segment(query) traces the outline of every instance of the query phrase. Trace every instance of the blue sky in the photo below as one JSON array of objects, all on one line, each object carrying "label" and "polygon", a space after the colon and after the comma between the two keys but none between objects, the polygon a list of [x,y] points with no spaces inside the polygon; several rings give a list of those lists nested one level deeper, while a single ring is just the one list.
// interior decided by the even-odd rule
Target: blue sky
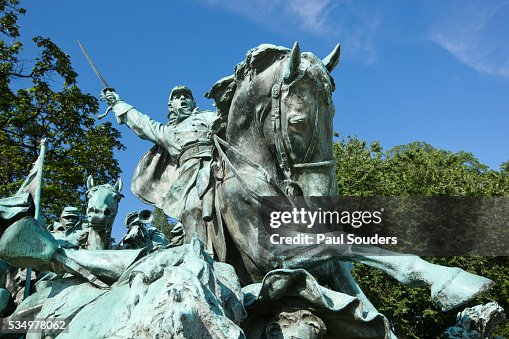
[{"label": "blue sky", "polygon": [[[199,107],[213,110],[212,103],[202,95],[219,79],[232,73],[234,66],[243,59],[247,50],[264,42],[289,47],[298,40],[302,51],[310,51],[323,59],[337,43],[341,44],[341,62],[333,73],[336,83],[334,128],[342,135],[355,135],[368,141],[380,141],[385,149],[415,141],[425,141],[437,147],[453,151],[465,150],[472,153],[483,163],[496,170],[502,162],[509,160],[509,61],[509,1],[423,1],[403,0],[395,1],[289,0],[177,0],[173,1],[93,0],[86,1],[46,0],[22,2],[28,13],[20,20],[22,38],[26,43],[25,51],[29,53],[35,49],[29,38],[36,35],[48,36],[71,57],[75,69],[79,74],[79,87],[97,96],[102,88],[83,56],[77,43],[79,38],[102,74],[124,100],[159,121],[166,122],[168,93],[174,85],[184,84],[192,88]],[[126,126],[118,126],[128,150],[117,153],[123,173],[125,199],[121,203],[113,233],[118,240],[123,233],[123,217],[128,211],[146,208],[130,192],[129,186],[136,163],[152,144],[137,138]],[[116,123],[112,114],[105,119]]]}]

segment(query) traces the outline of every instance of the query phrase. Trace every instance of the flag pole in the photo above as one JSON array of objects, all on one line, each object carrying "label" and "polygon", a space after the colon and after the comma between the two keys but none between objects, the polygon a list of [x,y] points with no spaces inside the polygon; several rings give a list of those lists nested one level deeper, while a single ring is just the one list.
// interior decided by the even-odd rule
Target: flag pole
[{"label": "flag pole", "polygon": [[[35,193],[34,199],[35,209],[35,219],[41,223],[41,225],[44,225],[44,222],[41,207],[41,191],[43,175],[44,160],[46,149],[46,140],[44,137],[40,142],[40,154],[38,159],[40,160],[38,164],[37,173]],[[31,277],[32,269],[27,267],[26,273],[26,277],[24,293],[24,300],[28,297],[30,293],[31,283]]]}]

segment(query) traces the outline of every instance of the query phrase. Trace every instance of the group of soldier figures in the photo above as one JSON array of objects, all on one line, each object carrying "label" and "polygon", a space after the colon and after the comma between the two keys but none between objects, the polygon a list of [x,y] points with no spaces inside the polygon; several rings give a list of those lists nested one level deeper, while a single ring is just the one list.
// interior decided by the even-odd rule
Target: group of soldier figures
[{"label": "group of soldier figures", "polygon": [[[195,221],[210,220],[212,211],[212,201],[210,196],[209,173],[203,170],[205,164],[210,162],[212,155],[211,131],[213,123],[217,116],[213,111],[198,111],[191,90],[184,86],[176,86],[171,91],[168,104],[170,123],[166,125],[156,122],[147,116],[142,114],[121,100],[113,90],[105,89],[101,96],[110,106],[116,114],[118,122],[127,124],[140,137],[154,142],[156,146],[141,160],[133,181],[134,192],[142,201],[163,209],[167,215],[176,219],[173,244],[182,244],[185,236],[188,240],[195,236],[207,243],[204,228],[194,227]],[[143,249],[148,253],[169,246],[170,242],[163,232],[151,225],[153,214],[147,210],[128,213],[125,217],[127,232],[116,245],[111,237],[111,226],[116,213],[109,216],[110,224],[97,227],[87,209],[87,216],[83,217],[77,207],[67,206],[62,211],[59,219],[47,228],[55,239],[60,247],[73,250],[86,249],[116,249]],[[27,294],[23,292],[27,279],[25,271],[11,268],[2,262],[2,283],[12,297],[15,304],[19,304]],[[106,241],[99,245],[90,243],[90,234],[102,228],[106,232]],[[154,165],[166,174],[162,179],[159,174],[152,172]],[[0,311],[10,313],[6,303],[8,298],[3,298],[3,306]],[[31,279],[32,286],[41,276],[32,272]],[[184,232],[181,219],[186,219],[186,224],[193,226]],[[90,191],[93,187],[89,177],[88,187]],[[202,188],[196,181],[206,181]],[[152,158],[155,150],[158,154],[157,160]],[[122,184],[114,189],[119,193]],[[209,205],[202,209],[202,201]],[[7,203],[6,210],[11,206]],[[98,208],[91,208],[97,212]]]},{"label": "group of soldier figures", "polygon": [[[111,249],[131,249],[146,248],[149,253],[157,249],[165,246],[169,244],[169,240],[162,231],[151,225],[153,218],[152,212],[145,210],[138,212],[133,211],[128,213],[125,218],[125,225],[128,231],[117,244],[111,244]],[[83,218],[80,214],[78,208],[73,206],[66,206],[63,210],[58,221],[49,226],[48,229],[59,243],[62,247],[76,249],[86,249],[86,240],[85,233],[82,233],[84,225]],[[74,238],[74,242],[68,240]]]},{"label": "group of soldier figures", "polygon": [[[131,249],[143,249],[148,253],[158,250],[167,246],[170,242],[163,232],[151,224],[153,217],[153,213],[147,210],[143,210],[139,212],[129,212],[125,218],[125,225],[128,231],[117,244],[110,243],[105,249],[112,249],[116,250]],[[46,272],[31,271],[29,282],[27,282],[27,270],[11,267],[0,259],[0,274],[1,290],[5,297],[0,299],[0,315],[12,313],[13,309],[26,297],[29,292],[34,290],[33,286],[36,282],[45,277]],[[59,245],[63,248],[77,250],[84,249],[88,249],[88,244],[87,240],[89,225],[87,221],[81,216],[77,207],[72,206],[68,206],[63,209],[59,220],[48,226],[48,229]],[[25,287],[28,284],[32,284],[32,286]],[[24,292],[27,287],[28,291]]]}]

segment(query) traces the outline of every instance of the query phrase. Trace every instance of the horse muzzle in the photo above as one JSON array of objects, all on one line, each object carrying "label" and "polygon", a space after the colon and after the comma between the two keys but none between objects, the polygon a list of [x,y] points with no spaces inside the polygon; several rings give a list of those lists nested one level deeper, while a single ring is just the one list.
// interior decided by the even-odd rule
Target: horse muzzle
[{"label": "horse muzzle", "polygon": [[97,231],[105,231],[110,228],[111,224],[113,223],[113,219],[111,217],[103,216],[93,215],[88,217],[89,226],[93,229]]},{"label": "horse muzzle", "polygon": [[337,196],[337,183],[335,173],[335,167],[330,168],[325,170],[320,171],[312,170],[306,171],[302,171],[298,176],[296,181],[299,188],[302,194],[307,201],[307,197]]}]

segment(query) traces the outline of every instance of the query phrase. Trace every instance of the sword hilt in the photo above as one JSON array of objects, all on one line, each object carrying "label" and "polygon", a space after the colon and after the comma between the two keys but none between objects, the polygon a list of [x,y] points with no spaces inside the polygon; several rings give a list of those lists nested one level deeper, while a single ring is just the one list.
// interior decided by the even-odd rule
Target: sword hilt
[{"label": "sword hilt", "polygon": [[102,93],[111,92],[115,92],[115,89],[110,87],[105,87],[102,91],[104,92]]},{"label": "sword hilt", "polygon": [[[112,110],[112,106],[108,106],[107,110],[105,111],[106,112],[97,116],[97,119],[101,119],[105,117],[109,112],[110,111]],[[104,95],[108,92],[115,92],[115,89],[110,87],[105,87],[102,91]]]}]

